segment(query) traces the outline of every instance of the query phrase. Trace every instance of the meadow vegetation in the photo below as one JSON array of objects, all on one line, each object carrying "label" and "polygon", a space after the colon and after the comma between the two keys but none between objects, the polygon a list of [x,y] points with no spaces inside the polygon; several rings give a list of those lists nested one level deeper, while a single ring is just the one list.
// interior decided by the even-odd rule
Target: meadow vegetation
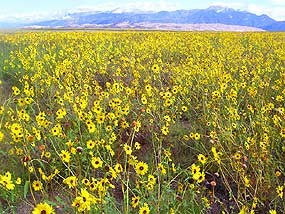
[{"label": "meadow vegetation", "polygon": [[24,213],[24,209],[33,214],[70,213],[167,213],[171,214],[178,213],[284,213],[285,207],[284,193],[285,179],[285,33],[225,33],[163,32],[47,32],[17,32],[0,34],[0,209],[0,213]]}]

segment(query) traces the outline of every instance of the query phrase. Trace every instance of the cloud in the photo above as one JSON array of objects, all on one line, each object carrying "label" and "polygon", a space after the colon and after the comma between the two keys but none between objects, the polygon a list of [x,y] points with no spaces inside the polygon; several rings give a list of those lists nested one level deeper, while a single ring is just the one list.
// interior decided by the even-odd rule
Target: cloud
[{"label": "cloud", "polygon": [[212,3],[211,1],[210,6],[214,6],[216,5],[220,6],[225,7],[236,9],[244,9],[246,8],[246,4],[242,2],[221,2],[223,1],[219,2],[215,1],[213,2]]},{"label": "cloud", "polygon": [[259,5],[253,4],[249,4],[246,9],[247,9],[247,11],[254,13],[258,15],[265,14],[279,21],[284,21],[285,19],[285,5],[283,6],[273,6],[267,7]]},{"label": "cloud", "polygon": [[161,1],[152,2],[152,1],[129,2],[122,5],[120,2],[111,2],[100,4],[95,7],[86,5],[78,7],[76,10],[79,11],[105,11],[110,10],[119,9],[125,12],[136,10],[145,11],[160,11],[164,10],[171,11],[176,10],[181,8],[182,6],[177,3],[174,3],[170,1],[161,0]]},{"label": "cloud", "polygon": [[35,12],[23,13],[19,13],[11,15],[0,15],[0,21],[11,22],[11,23],[16,22],[23,22],[25,23],[37,21],[41,21],[49,19],[63,18],[65,16],[66,12],[62,11],[62,12],[57,11],[52,13],[48,12]]},{"label": "cloud", "polygon": [[285,19],[285,0],[271,0],[270,5],[254,4],[247,3],[242,1],[236,2],[222,2],[224,1],[218,2],[214,2],[210,5],[218,5],[235,9],[243,10],[246,11],[259,15],[265,14],[276,20],[280,21],[284,21]]},{"label": "cloud", "polygon": [[271,0],[271,2],[270,0],[271,4],[278,6],[283,6],[281,5],[285,6],[285,1],[283,0]]}]

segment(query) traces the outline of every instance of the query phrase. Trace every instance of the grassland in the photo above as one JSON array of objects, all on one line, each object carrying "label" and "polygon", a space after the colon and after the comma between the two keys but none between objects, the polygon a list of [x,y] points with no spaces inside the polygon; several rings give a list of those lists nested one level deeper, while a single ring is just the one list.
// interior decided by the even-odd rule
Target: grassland
[{"label": "grassland", "polygon": [[0,34],[0,159],[2,163],[0,173],[0,213],[138,213],[142,214],[153,213],[284,213],[285,161],[285,108],[284,104],[285,84],[285,33],[221,33],[113,31],[81,32],[17,32]]}]

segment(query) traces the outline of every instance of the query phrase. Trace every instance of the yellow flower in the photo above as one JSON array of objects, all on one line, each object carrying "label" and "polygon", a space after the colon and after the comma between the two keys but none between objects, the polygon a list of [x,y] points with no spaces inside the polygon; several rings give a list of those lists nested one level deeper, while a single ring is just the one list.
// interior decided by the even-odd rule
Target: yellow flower
[{"label": "yellow flower", "polygon": [[194,133],[196,134],[194,136],[195,140],[199,140],[201,137],[202,136],[198,133]]},{"label": "yellow flower", "polygon": [[139,214],[149,214],[150,212],[150,211],[149,207],[147,203],[144,203],[142,207],[140,207],[139,212]]},{"label": "yellow flower", "polygon": [[65,109],[63,108],[59,109],[58,109],[57,113],[56,111],[57,119],[63,119],[66,115],[67,113]]},{"label": "yellow flower", "polygon": [[63,162],[69,163],[70,161],[71,156],[69,152],[65,150],[62,150],[60,156]]},{"label": "yellow flower", "polygon": [[0,142],[4,139],[4,135],[0,130]]},{"label": "yellow flower", "polygon": [[51,131],[52,135],[55,136],[59,136],[62,130],[61,126],[62,125],[58,124],[52,128]]},{"label": "yellow flower", "polygon": [[94,133],[96,131],[96,127],[94,123],[90,120],[87,120],[86,122],[87,128],[89,132],[90,133]]},{"label": "yellow flower", "polygon": [[89,186],[90,185],[90,181],[86,178],[82,179],[82,184],[86,186]]},{"label": "yellow flower", "polygon": [[276,188],[276,192],[279,198],[280,196],[281,200],[283,198],[284,186],[279,186]]},{"label": "yellow flower", "polygon": [[8,190],[12,190],[16,187],[15,186],[12,181],[11,178],[12,180],[12,176],[10,172],[8,170],[4,175],[0,175],[0,187],[1,185],[3,186]]},{"label": "yellow flower", "polygon": [[2,115],[4,111],[4,106],[0,106],[0,115]]},{"label": "yellow flower", "polygon": [[166,174],[166,170],[162,163],[159,163],[157,167],[161,174],[164,175]]},{"label": "yellow flower", "polygon": [[20,92],[19,88],[18,88],[15,86],[12,87],[13,95],[15,95],[16,96],[20,94]]},{"label": "yellow flower", "polygon": [[192,175],[196,174],[196,173],[200,172],[200,167],[195,164],[192,164],[191,167],[191,171]]},{"label": "yellow flower", "polygon": [[76,187],[77,183],[77,177],[75,176],[71,176],[66,178],[63,180],[63,183],[67,184],[69,188],[73,188]]},{"label": "yellow flower", "polygon": [[134,196],[133,198],[132,196],[131,206],[134,208],[136,208],[139,204],[140,197],[138,196]]},{"label": "yellow flower", "polygon": [[167,126],[163,126],[161,129],[162,134],[164,135],[168,135],[169,131],[169,128]]},{"label": "yellow flower", "polygon": [[200,154],[199,154],[197,158],[198,158],[198,161],[202,163],[204,165],[206,163],[207,159],[205,156],[206,155]]},{"label": "yellow flower", "polygon": [[41,203],[37,204],[37,205],[32,212],[32,214],[55,214],[55,212],[52,207],[53,206],[48,205],[50,204],[44,203]]},{"label": "yellow flower", "polygon": [[94,168],[96,169],[102,167],[103,163],[103,161],[98,157],[92,157],[91,163]]},{"label": "yellow flower", "polygon": [[239,213],[240,214],[247,214],[248,208],[245,206],[243,206]]},{"label": "yellow flower", "polygon": [[114,168],[116,172],[116,173],[120,173],[124,170],[123,169],[122,167],[121,164],[117,163],[114,167]]},{"label": "yellow flower", "polygon": [[20,182],[22,182],[20,177],[17,178],[15,183],[19,185],[22,183]]},{"label": "yellow flower", "polygon": [[139,142],[135,142],[135,146],[134,144],[136,150],[138,150],[142,147],[141,146]]},{"label": "yellow flower", "polygon": [[123,147],[126,154],[127,155],[131,155],[132,151],[131,147],[127,144],[124,144],[124,147]]},{"label": "yellow flower", "polygon": [[203,172],[197,172],[193,175],[193,179],[197,181],[199,183],[203,182],[205,179],[205,173]]},{"label": "yellow flower", "polygon": [[181,109],[184,113],[185,112],[188,110],[187,106],[182,106]]},{"label": "yellow flower", "polygon": [[147,104],[147,99],[145,95],[142,95],[141,100],[142,104],[145,104],[143,105]]},{"label": "yellow flower", "polygon": [[148,166],[147,163],[145,163],[141,161],[137,163],[135,167],[135,170],[138,175],[144,175],[146,174],[148,170]]},{"label": "yellow flower", "polygon": [[155,73],[158,73],[160,70],[159,66],[156,64],[155,63],[152,67],[152,71]]},{"label": "yellow flower", "polygon": [[153,186],[156,182],[156,178],[152,175],[148,175],[148,183],[152,184]]},{"label": "yellow flower", "polygon": [[33,180],[32,186],[35,191],[39,191],[42,190],[43,186],[41,181],[37,180],[35,180],[34,182]]},{"label": "yellow flower", "polygon": [[86,143],[88,149],[93,149],[96,144],[95,141],[91,140],[88,140]]},{"label": "yellow flower", "polygon": [[96,120],[98,124],[103,124],[105,120],[105,115],[102,113],[101,113],[97,115]]},{"label": "yellow flower", "polygon": [[244,180],[245,187],[249,187],[250,185],[250,179],[248,179],[247,175],[246,177],[245,175]]}]

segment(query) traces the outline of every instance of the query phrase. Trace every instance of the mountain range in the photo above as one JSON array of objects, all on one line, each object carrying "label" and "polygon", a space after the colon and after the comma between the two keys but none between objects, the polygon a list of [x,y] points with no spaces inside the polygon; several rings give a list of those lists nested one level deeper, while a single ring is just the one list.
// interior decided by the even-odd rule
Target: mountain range
[{"label": "mountain range", "polygon": [[[267,15],[257,15],[246,11],[236,10],[231,8],[216,6],[212,6],[206,9],[181,10],[171,11],[148,12],[142,11],[124,11],[117,9],[109,11],[80,12],[67,14],[61,18],[46,20],[47,21],[24,23],[19,23],[18,27],[25,28],[104,28],[127,29],[131,28],[138,29],[187,30],[218,30],[241,31],[285,31],[285,21],[277,21]],[[0,23],[0,27],[9,25],[9,23]]]}]

